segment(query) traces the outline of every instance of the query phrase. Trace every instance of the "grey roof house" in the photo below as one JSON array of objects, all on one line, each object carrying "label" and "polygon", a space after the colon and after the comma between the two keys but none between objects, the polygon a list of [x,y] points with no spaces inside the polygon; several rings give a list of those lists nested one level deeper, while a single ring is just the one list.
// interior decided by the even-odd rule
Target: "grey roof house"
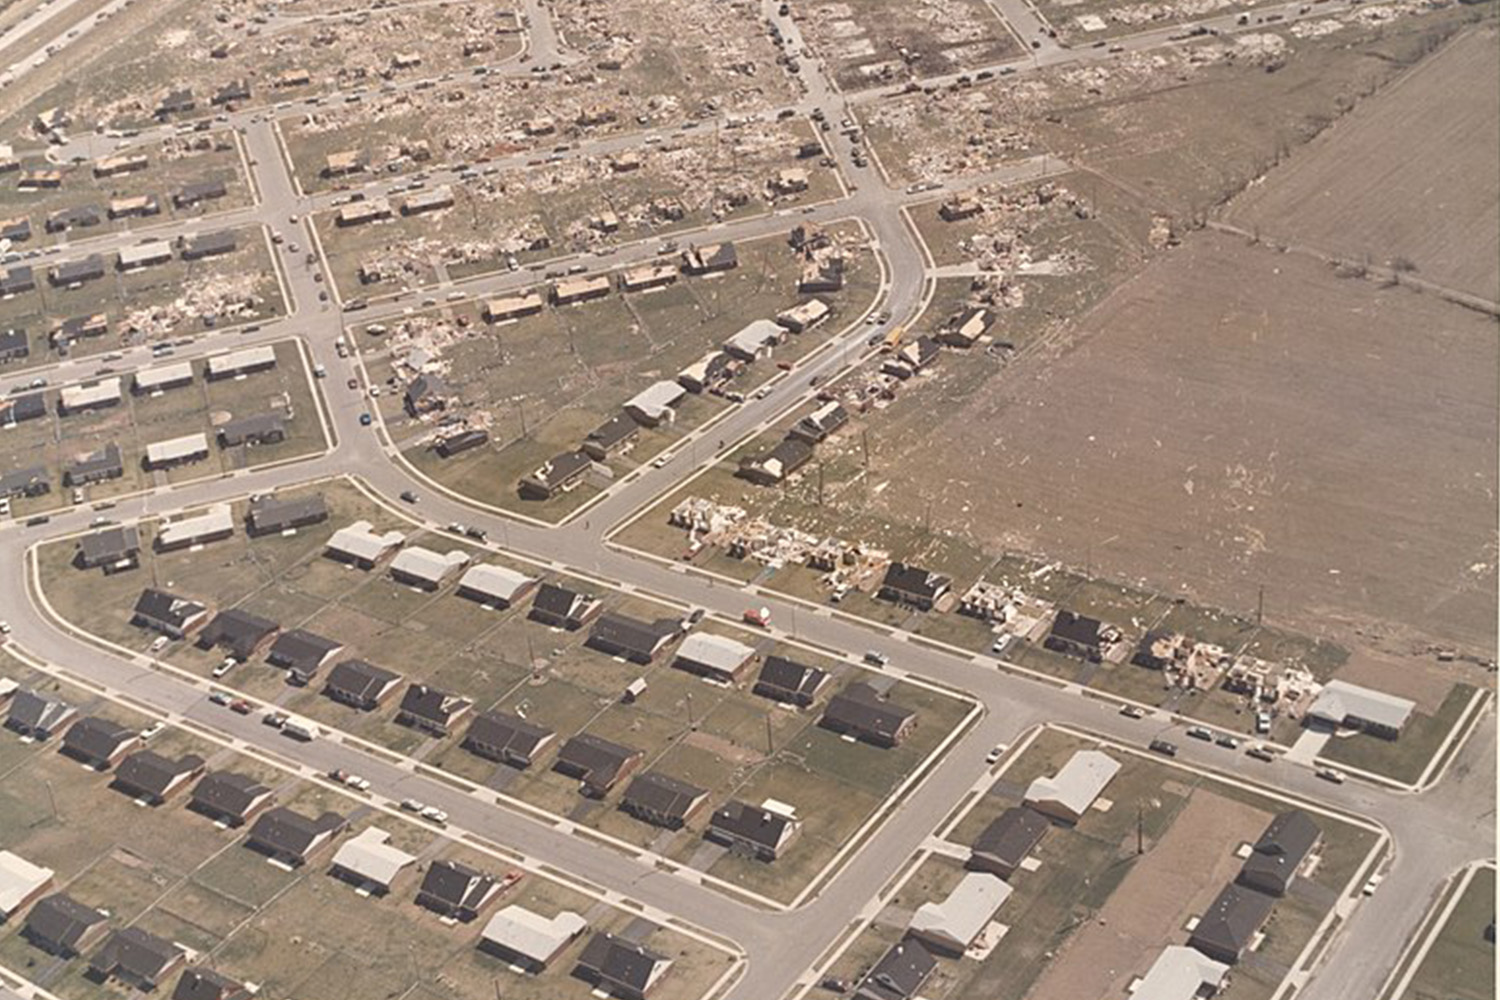
[{"label": "grey roof house", "polygon": [[509,714],[493,711],[478,715],[470,724],[462,745],[468,751],[484,758],[519,768],[525,768],[534,762],[556,738],[553,730]]}]

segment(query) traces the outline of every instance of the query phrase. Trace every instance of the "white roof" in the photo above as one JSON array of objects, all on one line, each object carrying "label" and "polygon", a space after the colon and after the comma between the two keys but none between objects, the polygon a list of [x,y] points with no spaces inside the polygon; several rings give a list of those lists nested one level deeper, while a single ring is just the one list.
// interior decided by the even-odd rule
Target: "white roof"
[{"label": "white roof", "polygon": [[404,867],[414,862],[416,857],[389,845],[390,834],[378,828],[369,827],[343,844],[333,857],[333,864],[370,882],[387,888]]},{"label": "white roof", "polygon": [[508,950],[539,962],[545,961],[587,926],[585,919],[577,913],[565,911],[552,918],[547,918],[517,905],[510,905],[495,913],[482,931],[482,938]]},{"label": "white roof", "polygon": [[1012,893],[1012,887],[1002,879],[985,872],[969,872],[943,902],[925,902],[914,912],[909,927],[909,931],[950,941],[956,948],[966,949],[979,935]]},{"label": "white roof", "polygon": [[193,370],[190,362],[184,361],[137,372],[134,377],[136,386],[143,391],[148,391],[159,386],[183,380],[192,380]]},{"label": "white roof", "polygon": [[504,298],[487,300],[485,304],[486,314],[504,316],[519,312],[530,310],[539,310],[543,304],[540,294],[530,292],[521,295]]},{"label": "white roof", "polygon": [[518,593],[533,582],[533,578],[504,567],[488,564],[476,564],[468,569],[460,580],[460,586],[508,602],[514,600]]},{"label": "white roof", "polygon": [[68,386],[61,390],[61,402],[65,410],[119,400],[121,396],[121,379],[116,377],[102,379],[93,384]]},{"label": "white roof", "polygon": [[1193,1000],[1206,982],[1217,990],[1229,969],[1227,965],[1209,958],[1192,947],[1173,945],[1165,948],[1131,994],[1132,1000]]},{"label": "white roof", "polygon": [[391,571],[434,582],[441,581],[451,571],[468,563],[469,555],[461,550],[453,550],[446,553],[442,553],[416,546],[411,546],[398,553],[391,565]]},{"label": "white roof", "polygon": [[205,434],[200,432],[163,441],[151,443],[147,447],[147,459],[149,463],[154,464],[179,460],[195,454],[208,453],[208,444]]},{"label": "white roof", "polygon": [[1028,803],[1050,802],[1060,805],[1076,816],[1080,816],[1089,808],[1120,768],[1119,763],[1101,751],[1083,750],[1075,753],[1059,772],[1051,777],[1040,777],[1034,780],[1028,788],[1025,798]]},{"label": "white roof", "polygon": [[674,381],[661,380],[651,385],[625,403],[625,409],[638,411],[650,417],[658,417],[663,415],[686,395],[686,389]]},{"label": "white roof", "polygon": [[1400,729],[1416,706],[1413,701],[1339,680],[1334,680],[1325,685],[1308,711],[1308,715],[1340,724],[1350,718],[1374,723],[1394,729]]},{"label": "white roof", "polygon": [[722,636],[701,632],[693,632],[684,639],[678,650],[678,657],[708,666],[732,672],[754,655],[754,648]]},{"label": "white roof", "polygon": [[118,255],[120,263],[125,266],[153,261],[170,259],[173,255],[171,244],[163,239],[121,248]]},{"label": "white roof", "polygon": [[329,540],[326,548],[343,554],[373,562],[379,559],[388,550],[403,543],[406,536],[394,530],[381,535],[373,534],[371,522],[358,520],[336,531]]},{"label": "white roof", "polygon": [[830,308],[824,301],[815,298],[807,302],[786,310],[779,314],[777,318],[789,320],[802,324],[806,324],[815,321],[828,313]]},{"label": "white roof", "polygon": [[208,358],[207,363],[208,372],[215,375],[229,373],[261,365],[275,365],[276,359],[274,346],[261,346],[234,351]]},{"label": "white roof", "polygon": [[20,856],[7,851],[0,851],[0,915],[7,916],[20,906],[26,899],[50,881],[55,874],[52,869],[32,864]]},{"label": "white roof", "polygon": [[724,347],[728,349],[732,348],[748,353],[756,353],[763,347],[779,343],[783,335],[782,327],[771,320],[760,319],[752,322],[737,332],[724,342]]},{"label": "white roof", "polygon": [[164,524],[159,530],[158,543],[166,546],[233,530],[232,510],[228,504],[219,504],[210,508],[201,514]]}]

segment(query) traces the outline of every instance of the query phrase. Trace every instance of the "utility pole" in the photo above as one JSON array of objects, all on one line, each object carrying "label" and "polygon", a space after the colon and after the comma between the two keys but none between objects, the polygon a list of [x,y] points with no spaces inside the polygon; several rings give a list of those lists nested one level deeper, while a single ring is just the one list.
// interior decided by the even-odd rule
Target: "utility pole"
[{"label": "utility pole", "polygon": [[824,465],[820,462],[818,466],[818,487],[817,502],[820,507],[824,505]]},{"label": "utility pole", "polygon": [[1137,854],[1138,856],[1144,853],[1143,814],[1143,805],[1138,802],[1137,809]]},{"label": "utility pole", "polygon": [[693,713],[693,705],[692,692],[686,693],[686,702],[689,725],[690,730],[696,731],[696,725]]},{"label": "utility pole", "polygon": [[766,731],[767,743],[767,757],[774,755],[774,747],[770,714],[766,714],[764,718]]},{"label": "utility pole", "polygon": [[1258,627],[1262,624],[1263,619],[1264,599],[1264,585],[1258,587],[1257,609],[1256,616],[1256,623]]},{"label": "utility pole", "polygon": [[870,466],[870,455],[867,430],[862,429],[861,433],[863,454],[863,464],[865,469],[868,470]]}]

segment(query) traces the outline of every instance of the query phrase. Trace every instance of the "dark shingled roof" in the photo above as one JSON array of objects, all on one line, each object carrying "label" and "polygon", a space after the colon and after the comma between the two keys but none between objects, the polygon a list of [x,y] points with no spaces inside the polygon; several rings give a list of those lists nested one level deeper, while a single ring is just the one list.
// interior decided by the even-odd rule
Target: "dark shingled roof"
[{"label": "dark shingled roof", "polygon": [[1049,635],[1058,637],[1085,646],[1097,647],[1100,643],[1100,632],[1102,624],[1099,620],[1085,616],[1078,615],[1068,610],[1060,610],[1053,623]]},{"label": "dark shingled roof", "polygon": [[259,645],[279,629],[279,625],[275,622],[242,609],[228,609],[217,614],[201,632],[198,642],[204,649],[222,645],[238,660],[248,659]]},{"label": "dark shingled roof", "polygon": [[1243,865],[1237,879],[1241,885],[1278,895],[1284,894],[1292,883],[1298,870],[1321,837],[1322,831],[1307,813],[1298,808],[1279,813],[1267,827]]},{"label": "dark shingled roof", "polygon": [[99,717],[92,716],[81,719],[68,729],[63,741],[64,748],[72,755],[97,766],[105,765],[126,745],[140,738],[139,731]]},{"label": "dark shingled roof", "polygon": [[1264,924],[1274,905],[1274,897],[1230,883],[1215,899],[1192,931],[1188,944],[1221,961],[1235,961],[1249,945]]},{"label": "dark shingled roof", "polygon": [[652,974],[658,964],[669,961],[666,957],[650,950],[644,946],[604,932],[597,932],[585,947],[579,958],[579,966],[584,972],[604,981],[622,984],[637,992],[643,991],[651,980]]},{"label": "dark shingled roof", "polygon": [[616,779],[623,768],[633,759],[639,756],[641,752],[609,741],[591,734],[579,734],[568,739],[559,750],[556,767],[560,770],[578,777],[590,788],[600,792],[606,790]]},{"label": "dark shingled roof", "polygon": [[529,763],[540,747],[555,734],[553,730],[505,713],[489,712],[477,716],[469,726],[464,742],[465,748],[489,758]]},{"label": "dark shingled roof", "polygon": [[59,892],[41,899],[29,912],[25,920],[25,933],[29,940],[48,951],[57,954],[73,953],[90,930],[107,919],[104,913],[80,903],[65,893]]},{"label": "dark shingled roof", "polygon": [[762,846],[774,851],[780,843],[787,827],[795,824],[795,819],[739,800],[732,800],[713,812],[710,822],[711,829],[722,830],[737,837]]},{"label": "dark shingled roof", "polygon": [[776,655],[770,655],[764,660],[753,693],[777,700],[805,704],[810,703],[829,676],[824,670]]},{"label": "dark shingled roof", "polygon": [[252,827],[248,839],[249,844],[257,846],[276,854],[303,859],[321,835],[342,829],[346,822],[345,817],[333,812],[325,812],[315,819],[304,816],[286,807],[277,807],[261,815]]},{"label": "dark shingled roof", "polygon": [[342,644],[303,629],[292,629],[279,635],[268,651],[267,660],[275,665],[311,674],[331,655],[342,648]]},{"label": "dark shingled roof", "polygon": [[91,967],[106,975],[122,974],[130,978],[148,983],[155,984],[185,953],[171,942],[151,934],[135,926],[115,931],[89,962]]},{"label": "dark shingled roof", "polygon": [[330,672],[324,691],[339,700],[362,706],[371,705],[381,693],[389,689],[391,684],[400,679],[398,674],[357,659],[352,659],[339,662]]},{"label": "dark shingled roof", "polygon": [[974,841],[971,849],[976,857],[991,861],[1006,869],[1014,870],[1036,846],[1050,828],[1050,821],[1043,814],[1029,807],[1017,806],[1008,809],[984,828]]},{"label": "dark shingled roof", "polygon": [[172,995],[172,1000],[248,1000],[252,995],[246,987],[208,968],[194,967],[184,971]]},{"label": "dark shingled roof", "polygon": [[909,1000],[917,994],[936,968],[938,960],[915,939],[907,938],[890,949],[879,961],[857,988],[854,1000]]},{"label": "dark shingled roof", "polygon": [[121,762],[116,771],[114,784],[130,793],[155,798],[162,798],[180,776],[194,773],[204,766],[203,758],[190,754],[174,760],[148,749],[135,752]]},{"label": "dark shingled roof", "polygon": [[654,822],[680,823],[708,792],[704,789],[657,771],[646,771],[632,780],[623,797],[622,806],[628,811]]},{"label": "dark shingled roof", "polygon": [[856,682],[831,699],[824,711],[822,722],[831,728],[840,729],[885,740],[894,740],[904,724],[916,713],[912,710],[890,703],[865,682]]},{"label": "dark shingled roof", "polygon": [[192,790],[190,798],[194,805],[212,814],[242,819],[258,799],[270,790],[248,775],[225,771],[218,771],[205,776]]},{"label": "dark shingled roof", "polygon": [[473,916],[490,899],[496,886],[494,877],[455,861],[441,860],[432,863],[427,870],[417,896],[417,903],[446,915]]}]

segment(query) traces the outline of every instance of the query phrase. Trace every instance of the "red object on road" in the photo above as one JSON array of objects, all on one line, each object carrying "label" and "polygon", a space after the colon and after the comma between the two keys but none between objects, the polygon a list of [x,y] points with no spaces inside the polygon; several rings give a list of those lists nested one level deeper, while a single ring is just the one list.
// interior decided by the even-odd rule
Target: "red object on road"
[{"label": "red object on road", "polygon": [[745,611],[743,617],[745,622],[761,627],[767,627],[770,622],[770,610],[767,608],[752,608]]}]

